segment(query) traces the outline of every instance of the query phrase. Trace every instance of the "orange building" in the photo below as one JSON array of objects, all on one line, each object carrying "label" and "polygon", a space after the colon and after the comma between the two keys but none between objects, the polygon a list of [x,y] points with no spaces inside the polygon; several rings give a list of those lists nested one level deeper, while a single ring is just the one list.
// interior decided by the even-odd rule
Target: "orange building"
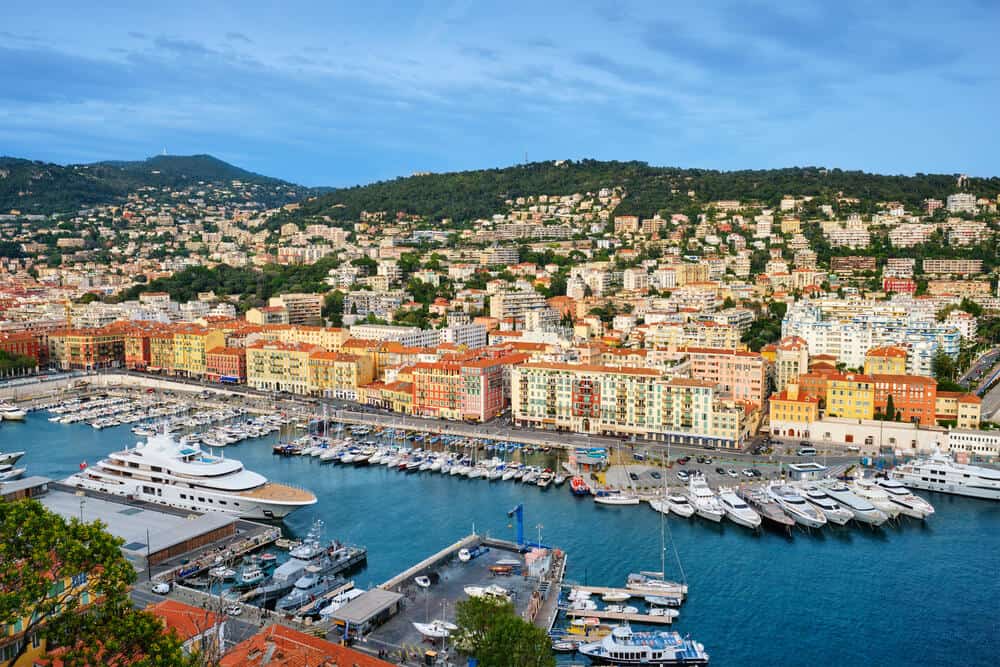
[{"label": "orange building", "polygon": [[874,410],[876,415],[884,415],[891,420],[896,420],[894,416],[886,414],[889,397],[892,397],[894,409],[899,416],[897,421],[912,422],[927,426],[933,426],[936,422],[936,405],[937,385],[934,379],[921,376],[885,374],[872,376],[874,389]]},{"label": "orange building", "polygon": [[11,355],[20,355],[33,358],[38,363],[41,359],[41,355],[39,338],[35,333],[27,332],[18,332],[14,333],[6,333],[0,334],[0,351],[4,352]]}]

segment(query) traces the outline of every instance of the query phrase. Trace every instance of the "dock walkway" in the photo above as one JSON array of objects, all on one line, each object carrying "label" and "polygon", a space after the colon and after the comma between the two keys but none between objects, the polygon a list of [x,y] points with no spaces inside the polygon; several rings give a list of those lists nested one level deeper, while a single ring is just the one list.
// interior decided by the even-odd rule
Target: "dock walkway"
[{"label": "dock walkway", "polygon": [[481,541],[480,535],[472,534],[452,544],[400,573],[378,587],[385,590],[392,590],[413,577],[431,568],[455,554],[462,549],[471,547]]},{"label": "dock walkway", "polygon": [[641,598],[648,596],[679,597],[684,597],[687,592],[687,586],[682,584],[677,584],[670,586],[660,586],[653,588],[620,588],[592,586],[572,584],[572,588],[597,595],[614,594],[628,594],[630,597]]}]

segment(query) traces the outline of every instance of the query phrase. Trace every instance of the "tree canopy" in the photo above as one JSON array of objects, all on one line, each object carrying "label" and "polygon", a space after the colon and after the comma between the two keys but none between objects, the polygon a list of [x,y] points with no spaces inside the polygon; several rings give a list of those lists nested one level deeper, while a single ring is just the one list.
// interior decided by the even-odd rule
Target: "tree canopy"
[{"label": "tree canopy", "polygon": [[[135,571],[120,550],[121,540],[108,534],[100,522],[84,523],[75,518],[68,521],[32,500],[0,503],[0,626],[16,626],[28,638],[36,633],[46,640],[48,649],[61,648],[60,658],[67,667],[94,665],[149,667],[194,665],[193,661],[185,656],[175,635],[166,634],[158,619],[133,608],[128,590],[135,577]],[[19,656],[25,651],[29,641],[21,643]]]},{"label": "tree canopy", "polygon": [[459,629],[453,636],[459,649],[477,659],[482,667],[553,667],[556,663],[551,651],[551,643],[545,631],[532,625],[515,614],[513,605],[506,601],[484,597],[471,597],[456,604],[456,624]]}]

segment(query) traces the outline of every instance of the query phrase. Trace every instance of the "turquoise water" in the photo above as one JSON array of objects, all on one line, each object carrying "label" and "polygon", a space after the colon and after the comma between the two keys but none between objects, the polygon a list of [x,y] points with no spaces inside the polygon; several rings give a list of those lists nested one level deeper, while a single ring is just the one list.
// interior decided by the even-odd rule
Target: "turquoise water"
[{"label": "turquoise water", "polygon": [[[1000,504],[930,494],[938,513],[924,524],[911,521],[878,530],[851,527],[785,536],[768,532],[756,535],[732,524],[710,525],[702,521],[670,520],[670,529],[690,586],[690,596],[673,628],[703,641],[715,665],[962,665],[966,667],[1000,665]],[[659,568],[659,517],[647,507],[605,507],[572,497],[567,488],[545,490],[508,483],[491,483],[426,473],[404,474],[380,466],[357,468],[324,464],[313,458],[280,458],[271,454],[271,438],[229,446],[224,452],[274,480],[304,485],[316,493],[319,504],[290,516],[285,525],[293,533],[302,535],[316,516],[325,519],[328,536],[368,546],[369,567],[354,577],[361,587],[378,583],[473,530],[509,538],[514,535],[505,513],[519,503],[525,503],[525,532],[533,538],[542,524],[542,540],[569,552],[568,578],[600,585],[621,585],[628,571]],[[28,473],[60,478],[77,471],[80,461],[96,462],[102,455],[138,439],[125,427],[96,431],[85,425],[50,424],[43,413],[33,413],[24,424],[5,422],[0,427],[0,451],[25,450]],[[680,576],[668,558],[668,574]]]}]

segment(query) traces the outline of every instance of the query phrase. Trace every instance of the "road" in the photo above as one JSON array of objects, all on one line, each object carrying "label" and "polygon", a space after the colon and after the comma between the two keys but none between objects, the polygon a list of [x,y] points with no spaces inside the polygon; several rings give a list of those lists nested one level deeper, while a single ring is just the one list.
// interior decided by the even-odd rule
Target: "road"
[{"label": "road", "polygon": [[1000,359],[1000,347],[994,347],[982,355],[974,362],[970,368],[957,382],[966,386],[967,383],[976,382],[984,376]]}]

